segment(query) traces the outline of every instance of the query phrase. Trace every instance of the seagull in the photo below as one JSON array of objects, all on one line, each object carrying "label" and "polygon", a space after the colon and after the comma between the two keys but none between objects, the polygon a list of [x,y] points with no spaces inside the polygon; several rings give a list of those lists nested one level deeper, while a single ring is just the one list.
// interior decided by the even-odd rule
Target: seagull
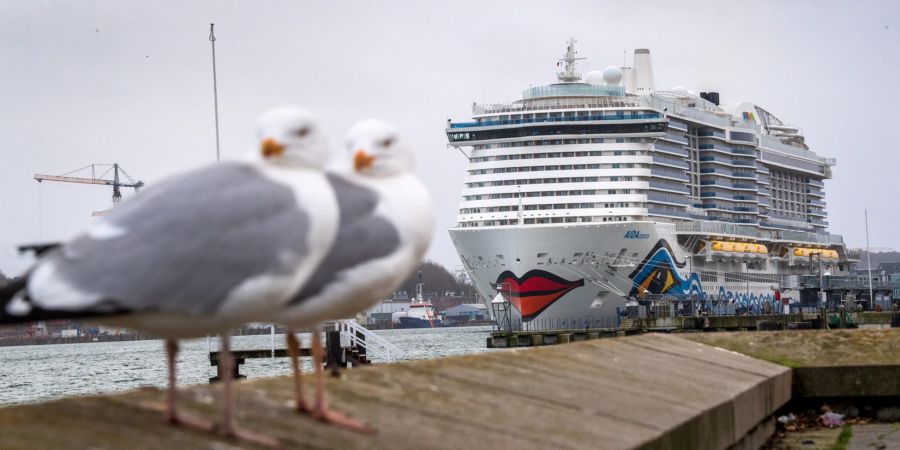
[{"label": "seagull", "polygon": [[[390,294],[419,264],[430,242],[433,230],[433,216],[430,194],[413,172],[413,149],[395,127],[379,120],[370,119],[359,122],[348,131],[348,145],[353,158],[326,175],[337,198],[340,218],[336,238],[327,255],[304,286],[292,299],[287,307],[270,318],[287,326],[286,340],[292,362],[296,408],[298,412],[309,413],[318,420],[362,432],[372,431],[368,426],[327,408],[325,402],[320,335],[322,321],[342,319],[368,308]],[[299,346],[295,330],[312,329],[312,347],[316,377],[315,404],[310,409],[303,397],[298,360]]]},{"label": "seagull", "polygon": [[209,430],[213,427],[176,411],[175,359],[178,339],[222,334],[223,418],[218,428],[221,433],[268,446],[278,442],[239,428],[234,421],[229,330],[243,323],[258,321],[281,309],[307,281],[331,247],[337,231],[338,209],[334,192],[323,170],[331,154],[314,117],[303,109],[282,106],[263,115],[259,121],[260,157],[238,162],[221,162],[166,179],[148,188],[103,217],[71,241],[45,251],[25,276],[0,291],[0,325],[60,318],[90,318],[155,334],[164,338],[168,365],[167,421]]}]

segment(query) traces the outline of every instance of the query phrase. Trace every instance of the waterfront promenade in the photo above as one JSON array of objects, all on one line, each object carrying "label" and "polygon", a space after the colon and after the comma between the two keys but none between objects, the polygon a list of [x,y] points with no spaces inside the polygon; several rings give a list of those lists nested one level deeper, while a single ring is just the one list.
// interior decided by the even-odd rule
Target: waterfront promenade
[{"label": "waterfront promenade", "polygon": [[[333,406],[373,425],[378,433],[364,435],[326,426],[290,412],[291,384],[286,376],[238,383],[239,420],[248,428],[277,436],[284,448],[504,448],[701,449],[756,448],[775,433],[775,418],[796,403],[811,402],[819,406],[838,396],[846,404],[900,398],[900,383],[893,374],[900,373],[900,329],[816,330],[763,332],[650,334],[534,348],[509,349],[478,354],[366,367],[344,371],[343,378],[327,380]],[[154,388],[113,395],[68,398],[44,403],[0,408],[0,448],[44,448],[70,446],[98,448],[232,448],[233,441],[164,425],[158,411],[163,393]],[[198,385],[181,390],[181,405],[189,411],[215,420],[218,386]],[[851,443],[864,439],[874,426],[860,428]],[[872,409],[876,417],[895,408],[882,401],[881,409]],[[836,440],[838,432],[811,437]]]},{"label": "waterfront promenade", "polygon": [[[285,448],[678,448],[724,449],[750,433],[754,430],[768,431],[767,417],[790,398],[790,369],[668,335],[655,334],[617,339],[606,339],[545,348],[514,350],[361,368],[344,372],[344,379],[329,379],[328,389],[335,407],[368,422],[378,430],[374,435],[363,435],[329,427],[292,413],[288,408],[292,393],[289,379],[283,377],[238,383],[239,420],[247,428],[276,436]],[[0,448],[43,448],[67,446],[101,448],[227,448],[228,440],[164,425],[158,412],[146,405],[162,401],[160,390],[141,390],[119,395],[84,397],[0,409],[0,422],[7,425],[0,437]],[[214,418],[216,386],[195,386],[182,390],[181,403],[187,411]]]}]

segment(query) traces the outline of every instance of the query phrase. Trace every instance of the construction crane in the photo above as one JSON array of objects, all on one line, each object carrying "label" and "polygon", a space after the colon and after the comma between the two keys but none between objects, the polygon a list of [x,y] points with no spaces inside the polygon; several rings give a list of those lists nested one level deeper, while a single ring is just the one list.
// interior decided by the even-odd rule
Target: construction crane
[{"label": "construction crane", "polygon": [[[34,179],[39,182],[50,181],[113,186],[112,205],[113,207],[117,206],[122,199],[121,188],[133,188],[137,193],[144,184],[141,180],[136,181],[116,163],[112,164],[91,164],[61,175],[55,175],[35,174]],[[86,172],[89,168],[91,177],[79,176],[74,176],[81,172]],[[106,214],[109,210],[93,212],[92,216],[98,216]],[[112,178],[107,178],[111,171]]]}]

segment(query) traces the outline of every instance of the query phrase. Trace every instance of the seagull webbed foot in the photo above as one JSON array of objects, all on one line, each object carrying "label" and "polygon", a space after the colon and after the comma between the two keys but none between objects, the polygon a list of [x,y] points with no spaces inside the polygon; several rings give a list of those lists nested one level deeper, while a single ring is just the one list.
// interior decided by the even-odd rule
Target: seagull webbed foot
[{"label": "seagull webbed foot", "polygon": [[219,425],[217,430],[223,435],[230,438],[264,447],[276,449],[281,448],[281,446],[278,440],[272,437],[245,429],[237,426],[233,426],[226,428]]},{"label": "seagull webbed foot", "polygon": [[182,413],[179,412],[166,418],[170,425],[180,426],[204,432],[212,432],[215,430],[215,426],[212,422],[199,417]]},{"label": "seagull webbed foot", "polygon": [[363,422],[355,420],[337,411],[323,408],[322,410],[312,412],[311,416],[315,419],[325,423],[357,432],[367,434],[375,432],[375,429]]}]

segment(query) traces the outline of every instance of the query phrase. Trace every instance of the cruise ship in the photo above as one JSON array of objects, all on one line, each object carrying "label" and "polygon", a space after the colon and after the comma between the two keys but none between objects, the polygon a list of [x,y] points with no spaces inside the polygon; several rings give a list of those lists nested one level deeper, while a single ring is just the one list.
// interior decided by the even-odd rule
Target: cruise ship
[{"label": "cruise ship", "polygon": [[835,159],[820,156],[808,148],[801,129],[784,121],[762,106],[751,103],[720,104],[719,92],[694,93],[683,88],[656,90],[650,50],[635,49],[631,67],[612,66],[580,76],[574,38],[558,63],[557,83],[526,88],[521,99],[505,104],[473,105],[472,118],[465,122],[447,121],[448,147],[460,150],[469,161],[456,225],[448,230],[465,269],[483,298],[507,320],[525,326],[538,322],[573,327],[607,324],[621,317],[629,305],[664,299],[695,299],[706,305],[728,305],[740,312],[784,311],[783,302],[799,300],[799,275],[815,273],[838,275],[849,271],[849,257],[841,236],[828,233],[824,181],[831,177]]}]

